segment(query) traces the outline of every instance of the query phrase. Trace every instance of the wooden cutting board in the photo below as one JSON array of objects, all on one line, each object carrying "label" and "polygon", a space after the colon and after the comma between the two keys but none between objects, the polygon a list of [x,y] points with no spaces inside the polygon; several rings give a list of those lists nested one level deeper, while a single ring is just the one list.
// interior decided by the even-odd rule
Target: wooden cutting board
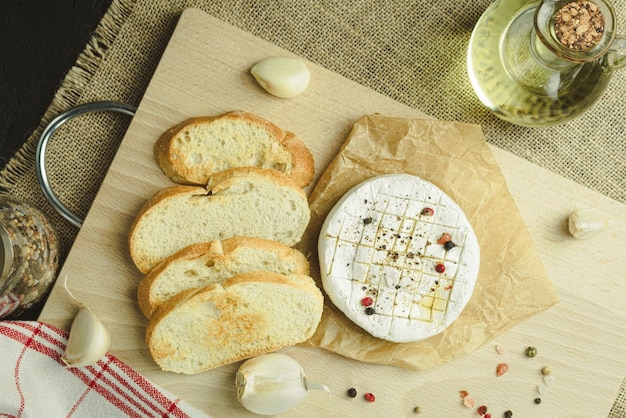
[{"label": "wooden cutting board", "polygon": [[[292,347],[285,350],[302,364],[310,379],[330,386],[333,396],[315,392],[285,416],[413,416],[416,405],[421,407],[423,417],[476,416],[476,411],[463,407],[458,392],[465,389],[497,417],[510,408],[516,416],[586,417],[607,416],[626,372],[626,359],[622,351],[626,343],[626,260],[624,246],[626,206],[531,164],[500,149],[491,146],[560,298],[560,304],[527,320],[472,354],[420,373],[387,366],[360,363],[321,349]],[[212,416],[247,416],[247,412],[237,404],[233,378],[238,363],[194,376],[177,375],[160,371],[151,359],[144,342],[146,322],[136,303],[136,288],[142,277],[128,256],[127,233],[137,210],[157,189],[171,185],[154,162],[151,145],[164,130],[189,116],[218,114],[235,108],[256,113],[301,136],[316,156],[316,180],[340,148],[355,121],[364,114],[376,113],[397,117],[424,117],[421,113],[309,62],[313,78],[307,92],[294,99],[279,99],[268,94],[259,87],[248,72],[251,66],[267,56],[292,54],[197,10],[189,9],[182,16],[59,277],[67,276],[69,289],[107,324],[112,333],[111,353],[159,385]],[[566,218],[574,208],[596,206],[617,222],[613,229],[588,242],[574,239],[567,234]],[[68,330],[77,310],[58,281],[39,319]],[[540,369],[547,365],[554,370],[555,381],[538,406],[533,402],[542,379]],[[360,396],[353,400],[344,394],[349,387],[378,395],[375,404],[368,403]],[[504,361],[511,366],[507,375],[496,379],[495,366]],[[537,346],[539,355],[531,360],[523,355],[527,345]],[[494,352],[495,342],[507,348],[505,355]]]}]

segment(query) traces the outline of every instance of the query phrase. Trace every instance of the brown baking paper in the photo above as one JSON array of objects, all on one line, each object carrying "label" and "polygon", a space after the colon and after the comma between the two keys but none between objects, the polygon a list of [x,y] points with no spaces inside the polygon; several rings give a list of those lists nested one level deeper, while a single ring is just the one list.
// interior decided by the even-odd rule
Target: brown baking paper
[{"label": "brown baking paper", "polygon": [[392,365],[417,370],[429,368],[471,352],[494,337],[534,314],[542,311],[557,303],[557,297],[498,165],[487,145],[480,126],[427,119],[406,119],[369,115],[356,122],[347,140],[310,195],[311,221],[299,248],[311,258],[311,273],[321,288],[317,244],[321,227],[329,211],[350,188],[371,177],[389,173],[404,173],[416,175],[438,186],[460,205],[471,222],[479,241],[481,252],[480,272],[473,295],[458,319],[445,331],[424,341],[412,343],[394,343],[375,338],[354,324],[325,297],[324,313],[318,329],[307,345],[326,349],[350,358],[366,362]]}]

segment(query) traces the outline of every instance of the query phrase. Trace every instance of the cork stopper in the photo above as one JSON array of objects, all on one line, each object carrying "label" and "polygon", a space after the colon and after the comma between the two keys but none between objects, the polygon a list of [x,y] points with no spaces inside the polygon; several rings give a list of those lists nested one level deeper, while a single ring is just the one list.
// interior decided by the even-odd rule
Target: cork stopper
[{"label": "cork stopper", "polygon": [[604,33],[605,25],[605,19],[601,11],[595,3],[585,0],[578,0],[567,3],[556,12],[554,26],[556,35],[559,42],[566,47],[578,51],[584,51],[590,49],[599,43]]}]

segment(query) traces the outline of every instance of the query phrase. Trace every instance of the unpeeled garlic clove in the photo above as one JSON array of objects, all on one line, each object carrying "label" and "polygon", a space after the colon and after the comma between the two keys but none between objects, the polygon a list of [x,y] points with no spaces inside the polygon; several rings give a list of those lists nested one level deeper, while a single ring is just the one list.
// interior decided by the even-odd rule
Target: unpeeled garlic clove
[{"label": "unpeeled garlic clove", "polygon": [[614,223],[606,218],[604,214],[596,209],[590,208],[583,209],[578,209],[570,214],[568,224],[571,235],[578,239],[584,239],[593,237],[597,235],[601,232],[611,227]]},{"label": "unpeeled garlic clove", "polygon": [[68,340],[65,351],[61,358],[64,363],[69,367],[84,367],[95,363],[103,357],[107,352],[110,346],[111,337],[109,331],[96,315],[91,312],[88,308],[82,307],[78,312],[72,323]]},{"label": "unpeeled garlic clove", "polygon": [[323,390],[330,393],[329,389],[324,385],[308,381],[301,366],[297,361],[282,353],[270,353],[247,360],[242,364],[236,374],[235,380],[237,389],[237,396],[242,405],[251,412],[262,415],[269,415],[280,414],[294,407],[307,397],[309,390]]},{"label": "unpeeled garlic clove", "polygon": [[297,58],[289,57],[274,56],[263,59],[251,68],[251,73],[259,84],[268,92],[278,97],[285,98],[291,98],[300,94],[307,88],[310,81],[310,72],[304,62]]}]

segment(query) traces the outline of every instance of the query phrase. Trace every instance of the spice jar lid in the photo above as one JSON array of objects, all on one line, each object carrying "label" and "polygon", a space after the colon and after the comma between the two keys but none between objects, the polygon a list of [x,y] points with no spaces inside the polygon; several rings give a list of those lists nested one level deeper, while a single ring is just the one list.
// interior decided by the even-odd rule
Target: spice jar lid
[{"label": "spice jar lid", "polygon": [[7,230],[1,222],[0,225],[0,291],[3,288],[8,278],[11,269],[13,258],[13,249],[11,241],[9,234]]}]

